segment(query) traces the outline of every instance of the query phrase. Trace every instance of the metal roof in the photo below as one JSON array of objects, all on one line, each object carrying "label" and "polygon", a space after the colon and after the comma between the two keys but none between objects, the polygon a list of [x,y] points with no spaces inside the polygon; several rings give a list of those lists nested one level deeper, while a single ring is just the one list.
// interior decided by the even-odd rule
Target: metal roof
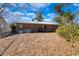
[{"label": "metal roof", "polygon": [[32,24],[47,24],[54,25],[58,25],[58,23],[54,22],[49,22],[41,21],[43,22],[35,21],[20,21],[22,22],[19,21],[15,23],[19,23],[23,24],[21,23]]}]

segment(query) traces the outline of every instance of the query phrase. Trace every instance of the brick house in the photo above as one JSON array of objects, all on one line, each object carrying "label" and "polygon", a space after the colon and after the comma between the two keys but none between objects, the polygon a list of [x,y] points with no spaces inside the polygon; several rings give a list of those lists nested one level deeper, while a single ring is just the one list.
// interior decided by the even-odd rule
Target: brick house
[{"label": "brick house", "polygon": [[26,32],[55,32],[56,28],[57,30],[58,24],[57,23],[49,22],[44,22],[32,21],[29,21],[25,22],[18,22],[16,23],[16,27],[17,31]]}]

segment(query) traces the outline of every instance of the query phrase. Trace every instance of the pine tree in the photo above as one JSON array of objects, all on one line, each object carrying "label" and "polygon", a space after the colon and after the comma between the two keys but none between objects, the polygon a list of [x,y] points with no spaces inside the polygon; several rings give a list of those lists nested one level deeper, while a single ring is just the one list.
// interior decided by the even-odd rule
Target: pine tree
[{"label": "pine tree", "polygon": [[39,21],[43,21],[43,19],[42,12],[40,10],[37,14],[37,16],[32,20],[34,21],[35,20]]}]

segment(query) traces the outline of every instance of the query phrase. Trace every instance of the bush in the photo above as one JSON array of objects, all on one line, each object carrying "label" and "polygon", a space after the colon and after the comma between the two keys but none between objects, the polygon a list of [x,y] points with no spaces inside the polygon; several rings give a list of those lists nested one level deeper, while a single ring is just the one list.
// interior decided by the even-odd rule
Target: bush
[{"label": "bush", "polygon": [[65,38],[66,38],[67,41],[72,41],[79,40],[79,26],[78,25],[73,23],[69,23],[69,24],[59,26],[59,27],[56,31],[59,35]]},{"label": "bush", "polygon": [[11,30],[12,33],[16,33],[16,25],[15,24],[11,24],[10,26]]}]

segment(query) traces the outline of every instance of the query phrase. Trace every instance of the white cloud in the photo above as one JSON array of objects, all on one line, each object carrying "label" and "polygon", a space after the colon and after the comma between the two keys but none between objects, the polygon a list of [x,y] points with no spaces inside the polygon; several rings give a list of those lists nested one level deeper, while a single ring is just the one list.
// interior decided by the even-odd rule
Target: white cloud
[{"label": "white cloud", "polygon": [[54,13],[49,13],[51,14],[47,14],[48,17],[52,19],[53,18],[56,16]]},{"label": "white cloud", "polygon": [[24,3],[21,3],[17,4],[21,7],[23,7],[27,5]]},{"label": "white cloud", "polygon": [[24,9],[28,8],[28,4],[24,3],[19,3],[18,6],[20,9]]},{"label": "white cloud", "polygon": [[8,9],[10,8],[5,8],[3,12],[3,13],[7,13],[12,12]]},{"label": "white cloud", "polygon": [[43,9],[49,5],[51,4],[45,3],[27,3],[29,4],[25,4],[25,8],[26,10],[30,10],[34,12],[36,12],[40,10],[42,10],[43,7]]},{"label": "white cloud", "polygon": [[12,12],[8,9],[7,8],[4,12],[3,14],[2,12],[2,16],[7,17],[5,18],[16,17],[26,16],[21,12]]},{"label": "white cloud", "polygon": [[44,21],[51,21],[51,19],[44,19]]},{"label": "white cloud", "polygon": [[33,18],[37,16],[36,15],[35,13],[27,13],[26,15],[29,17]]},{"label": "white cloud", "polygon": [[16,3],[9,3],[11,6],[16,7],[17,7]]},{"label": "white cloud", "polygon": [[30,20],[30,18],[29,17],[25,17],[23,13],[21,12],[11,12],[9,11],[8,15],[5,15],[3,16],[8,23],[13,23],[17,21],[21,20],[25,21],[23,20]]},{"label": "white cloud", "polygon": [[51,4],[48,3],[30,3],[31,7],[38,8],[46,7],[47,6]]},{"label": "white cloud", "polygon": [[77,7],[79,7],[79,4],[77,3],[72,4]]},{"label": "white cloud", "polygon": [[29,21],[30,20],[32,19],[28,17],[23,17],[20,19],[24,19]]},{"label": "white cloud", "polygon": [[14,11],[13,16],[23,16],[25,15],[21,12],[15,12]]},{"label": "white cloud", "polygon": [[36,17],[35,13],[26,13],[26,15],[25,15],[21,12],[10,12],[8,15],[4,16],[5,20],[9,23],[14,23],[20,21],[24,21],[22,22],[27,21],[31,21],[32,19],[32,18]]},{"label": "white cloud", "polygon": [[13,12],[8,9],[10,8],[5,8],[3,12],[2,11],[1,15],[6,17],[7,16],[11,14]]},{"label": "white cloud", "polygon": [[37,12],[38,10],[35,8],[31,8],[31,9],[33,12]]},{"label": "white cloud", "polygon": [[[5,18],[8,19],[8,22],[12,23],[12,22],[15,22],[17,20],[19,21],[19,20],[22,20],[23,19],[23,22],[24,20],[31,20],[31,19],[36,17],[36,14],[32,12],[28,12],[28,11],[35,11],[36,12],[39,11],[39,9],[44,8],[44,7],[47,7],[48,5],[51,5],[47,3],[31,3],[30,4],[28,3],[28,4],[27,3],[25,4],[25,3],[20,3],[20,4],[11,3],[10,5],[12,5],[13,7],[17,7],[17,6],[20,7],[18,8],[19,9],[19,11],[17,10],[17,12],[13,12],[11,10],[9,10],[9,8],[7,8],[4,10],[4,13],[5,15],[4,16]],[[51,13],[50,14],[47,14],[47,16],[44,16],[45,19],[46,17],[48,18],[49,17],[49,18],[53,18],[55,16],[55,14]],[[23,12],[22,12],[22,9],[23,9]],[[19,8],[21,8],[20,10]],[[25,9],[23,9],[24,7]],[[48,10],[48,8],[46,10]],[[21,10],[21,11],[20,11]],[[19,11],[20,11],[20,12]],[[26,12],[27,11],[27,12]],[[27,12],[28,12],[28,13]],[[5,14],[6,13],[6,14]],[[7,15],[6,15],[7,14]]]},{"label": "white cloud", "polygon": [[31,21],[31,18],[27,17],[20,17],[19,20],[17,18],[14,23],[17,22],[22,22]]}]

